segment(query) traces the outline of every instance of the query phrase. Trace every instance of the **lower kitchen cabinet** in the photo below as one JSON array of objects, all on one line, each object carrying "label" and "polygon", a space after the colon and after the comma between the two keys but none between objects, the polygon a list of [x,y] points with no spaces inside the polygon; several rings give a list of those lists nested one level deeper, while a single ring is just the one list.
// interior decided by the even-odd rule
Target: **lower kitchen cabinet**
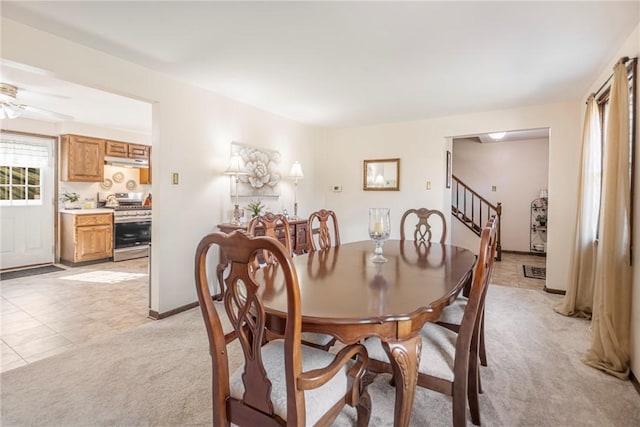
[{"label": "lower kitchen cabinet", "polygon": [[61,220],[60,224],[61,228],[61,261],[67,264],[72,264],[107,259],[112,258],[113,240],[113,213],[89,214],[72,214],[63,212],[61,215]]}]

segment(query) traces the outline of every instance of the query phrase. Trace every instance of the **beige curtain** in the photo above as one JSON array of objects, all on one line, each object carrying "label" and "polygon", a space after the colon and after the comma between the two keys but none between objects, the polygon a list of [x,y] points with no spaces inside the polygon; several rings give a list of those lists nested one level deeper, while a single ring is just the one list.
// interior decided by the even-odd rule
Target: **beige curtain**
[{"label": "beige curtain", "polygon": [[578,208],[572,264],[569,286],[564,299],[555,306],[554,310],[565,315],[591,318],[593,302],[593,289],[596,259],[596,247],[598,214],[600,201],[601,173],[601,129],[598,108],[595,95],[591,95],[588,100],[583,129],[579,187],[578,192]]},{"label": "beige curtain", "polygon": [[583,360],[586,364],[623,379],[628,378],[630,354],[631,271],[630,262],[630,231],[629,227],[630,215],[630,163],[629,140],[629,88],[626,68],[622,60],[615,65],[611,91],[609,115],[607,120],[604,150],[602,197],[595,276],[591,347]]}]

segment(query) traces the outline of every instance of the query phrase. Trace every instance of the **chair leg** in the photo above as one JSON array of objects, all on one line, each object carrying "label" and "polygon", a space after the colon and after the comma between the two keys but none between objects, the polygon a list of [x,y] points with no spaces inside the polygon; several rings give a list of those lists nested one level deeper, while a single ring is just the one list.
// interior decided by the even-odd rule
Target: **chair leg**
[{"label": "chair leg", "polygon": [[484,313],[483,311],[480,325],[479,344],[479,354],[481,365],[486,367],[487,365],[487,361],[485,345],[484,321]]},{"label": "chair leg", "polygon": [[472,423],[479,426],[480,424],[480,414],[478,394],[481,390],[478,360],[478,356],[472,353],[470,359],[468,382],[467,397],[468,400]]},{"label": "chair leg", "polygon": [[453,427],[466,427],[466,401],[467,387],[465,386],[458,387],[454,384],[452,400],[453,423]]},{"label": "chair leg", "polygon": [[357,413],[357,427],[365,427],[369,425],[370,418],[372,409],[371,399],[368,390],[364,389],[360,394],[360,398],[356,407]]}]

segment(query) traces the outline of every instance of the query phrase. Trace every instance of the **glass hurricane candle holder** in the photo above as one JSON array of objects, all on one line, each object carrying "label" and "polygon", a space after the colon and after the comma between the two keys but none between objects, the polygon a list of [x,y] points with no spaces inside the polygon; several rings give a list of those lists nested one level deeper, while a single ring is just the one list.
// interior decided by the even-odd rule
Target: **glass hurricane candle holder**
[{"label": "glass hurricane candle holder", "polygon": [[385,240],[389,238],[390,232],[390,223],[389,208],[369,208],[369,235],[374,240],[375,244],[374,256],[370,259],[373,263],[382,263],[388,261],[383,255],[383,251],[382,247]]}]

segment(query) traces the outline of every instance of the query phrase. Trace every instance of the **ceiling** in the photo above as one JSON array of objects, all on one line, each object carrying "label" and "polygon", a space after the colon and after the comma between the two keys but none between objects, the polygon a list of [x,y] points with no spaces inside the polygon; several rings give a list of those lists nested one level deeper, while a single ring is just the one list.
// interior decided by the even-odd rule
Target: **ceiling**
[{"label": "ceiling", "polygon": [[[581,99],[602,70],[612,65],[612,55],[640,21],[640,2],[457,2],[164,2],[152,1],[130,2],[2,2],[1,15],[167,74],[256,107],[304,123],[332,127],[355,126],[418,119]],[[82,118],[82,112],[71,113],[56,105],[37,105]],[[35,85],[23,75],[15,74],[16,84],[26,86]],[[107,115],[117,121],[118,109],[110,108]],[[38,91],[53,92],[42,79]],[[66,87],[61,94],[71,96]]]},{"label": "ceiling", "polygon": [[[147,134],[151,133],[151,105],[147,103],[64,81],[53,77],[41,70],[8,61],[2,60],[0,64],[2,71],[2,82],[18,86],[18,93],[16,97],[16,103],[35,107],[53,112],[72,116],[74,121],[102,127]],[[31,119],[56,123],[64,120],[56,117],[25,111],[20,117]]]}]

